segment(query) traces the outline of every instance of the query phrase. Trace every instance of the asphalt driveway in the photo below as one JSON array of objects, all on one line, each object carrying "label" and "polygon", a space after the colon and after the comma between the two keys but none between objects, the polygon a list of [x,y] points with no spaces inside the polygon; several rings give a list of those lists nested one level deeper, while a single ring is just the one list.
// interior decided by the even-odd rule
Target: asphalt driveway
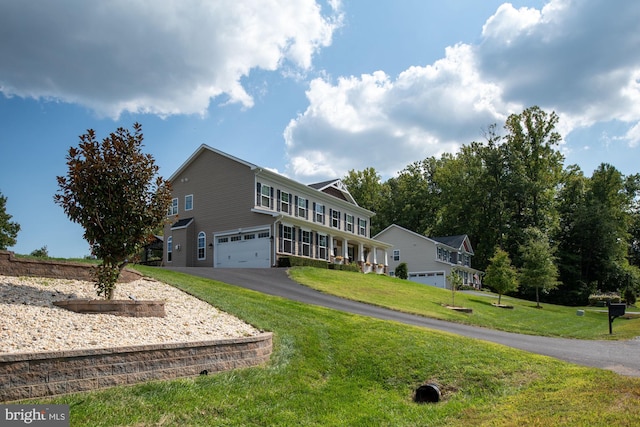
[{"label": "asphalt driveway", "polygon": [[640,377],[640,337],[630,341],[607,341],[581,340],[524,335],[465,325],[412,315],[349,300],[322,293],[296,283],[287,276],[286,269],[277,268],[259,269],[172,268],[168,269],[215,280],[268,294],[306,303],[385,320],[390,320],[447,332],[496,343],[538,354],[544,355],[581,365],[611,370],[623,375]]}]

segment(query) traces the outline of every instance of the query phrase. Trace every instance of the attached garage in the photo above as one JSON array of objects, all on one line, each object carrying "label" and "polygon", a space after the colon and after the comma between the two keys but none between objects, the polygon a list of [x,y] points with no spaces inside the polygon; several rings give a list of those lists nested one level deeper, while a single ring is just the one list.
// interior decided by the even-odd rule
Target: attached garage
[{"label": "attached garage", "polygon": [[444,272],[421,272],[417,273],[409,273],[409,280],[419,283],[427,285],[435,286],[441,288],[445,288],[446,284]]},{"label": "attached garage", "polygon": [[271,267],[270,247],[270,233],[268,229],[255,231],[220,235],[214,235],[215,246],[214,263],[214,268],[267,268]]}]

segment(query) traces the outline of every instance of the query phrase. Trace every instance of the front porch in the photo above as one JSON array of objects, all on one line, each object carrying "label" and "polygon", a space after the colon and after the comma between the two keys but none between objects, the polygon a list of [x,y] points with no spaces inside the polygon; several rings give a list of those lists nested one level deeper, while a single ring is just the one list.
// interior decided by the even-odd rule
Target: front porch
[{"label": "front porch", "polygon": [[276,259],[292,256],[324,261],[331,264],[350,265],[357,265],[359,270],[363,273],[387,274],[388,258],[387,250],[391,247],[385,243],[354,234],[319,226],[318,229],[307,228],[308,224],[295,224],[279,223],[275,229],[275,251]]},{"label": "front porch", "polygon": [[340,239],[332,239],[332,254],[329,261],[336,264],[357,264],[361,272],[366,274],[370,273],[381,274],[387,274],[388,261],[386,248],[381,248],[375,245],[367,244],[363,242],[355,241],[346,238]]}]

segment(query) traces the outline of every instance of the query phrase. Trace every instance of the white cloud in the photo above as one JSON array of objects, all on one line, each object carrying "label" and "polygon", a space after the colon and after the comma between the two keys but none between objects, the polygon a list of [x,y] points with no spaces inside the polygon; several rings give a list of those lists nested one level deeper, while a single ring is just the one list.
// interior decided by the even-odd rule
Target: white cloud
[{"label": "white cloud", "polygon": [[457,45],[446,49],[446,56],[432,65],[424,67],[411,67],[392,80],[382,71],[356,77],[340,78],[335,85],[324,79],[316,79],[311,82],[307,95],[310,105],[304,113],[290,122],[285,132],[285,139],[291,163],[289,173],[303,180],[306,175],[322,178],[343,176],[350,169],[360,170],[373,165],[379,173],[389,177],[411,162],[431,156],[455,151],[461,143],[480,139],[482,127],[506,118],[505,112],[516,112],[521,105],[506,105],[501,98],[500,88],[494,84],[482,81],[476,71],[471,46]]},{"label": "white cloud", "polygon": [[140,0],[116,0],[105,2],[94,2],[82,0],[62,0],[54,2],[2,1],[0,51],[0,91],[6,96],[48,98],[85,105],[103,115],[116,117],[124,111],[153,113],[160,115],[204,113],[212,99],[223,94],[225,101],[251,107],[254,101],[239,81],[253,69],[275,70],[287,66],[309,69],[317,49],[330,45],[334,30],[341,25],[340,2],[332,1],[330,11],[324,10],[313,0],[262,0],[257,2],[232,0],[179,0],[156,2]]},{"label": "white cloud", "polygon": [[290,164],[289,173],[299,179],[309,176],[321,178],[340,176],[352,169],[360,170],[373,165],[380,174],[388,176],[417,160],[455,150],[459,145],[482,139],[481,130],[493,123],[502,124],[508,115],[533,105],[558,113],[561,119],[558,129],[565,136],[577,128],[615,120],[627,123],[630,129],[624,137],[632,145],[640,140],[640,40],[637,28],[640,17],[640,5],[636,2],[611,2],[603,0],[552,0],[540,10],[532,8],[516,8],[507,3],[500,6],[482,27],[482,38],[478,44],[460,44],[448,47],[443,58],[428,66],[413,66],[393,78],[381,71],[356,77],[339,78],[333,83],[328,78],[311,81],[307,95],[309,107],[290,123],[284,133]]}]

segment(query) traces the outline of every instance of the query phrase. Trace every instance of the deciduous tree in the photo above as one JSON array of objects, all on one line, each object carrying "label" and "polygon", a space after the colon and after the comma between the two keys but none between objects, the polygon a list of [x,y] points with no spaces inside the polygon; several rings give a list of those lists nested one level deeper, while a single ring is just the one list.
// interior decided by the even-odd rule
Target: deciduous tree
[{"label": "deciduous tree", "polygon": [[524,234],[527,241],[520,248],[521,256],[523,263],[520,273],[520,284],[526,287],[535,289],[536,303],[537,307],[540,308],[540,301],[539,294],[540,290],[547,291],[554,289],[559,285],[558,279],[558,271],[554,261],[548,237],[539,229],[534,227],[526,229]]},{"label": "deciduous tree", "polygon": [[68,175],[57,177],[59,191],[54,197],[55,202],[61,206],[72,221],[80,224],[84,229],[84,238],[89,242],[92,253],[103,262],[96,270],[97,294],[111,300],[119,274],[131,256],[138,252],[147,237],[165,219],[171,196],[169,182],[157,175],[158,169],[152,156],[142,152],[143,135],[141,125],[135,122],[132,134],[126,128],[119,128],[100,142],[96,138],[95,132],[91,129],[81,136],[79,146],[70,148],[67,157]]},{"label": "deciduous tree", "polygon": [[494,255],[489,261],[489,264],[486,270],[486,274],[483,280],[484,284],[492,288],[499,295],[498,304],[501,305],[501,296],[506,293],[516,291],[518,288],[518,279],[517,270],[512,265],[508,253],[500,248],[496,248]]}]

